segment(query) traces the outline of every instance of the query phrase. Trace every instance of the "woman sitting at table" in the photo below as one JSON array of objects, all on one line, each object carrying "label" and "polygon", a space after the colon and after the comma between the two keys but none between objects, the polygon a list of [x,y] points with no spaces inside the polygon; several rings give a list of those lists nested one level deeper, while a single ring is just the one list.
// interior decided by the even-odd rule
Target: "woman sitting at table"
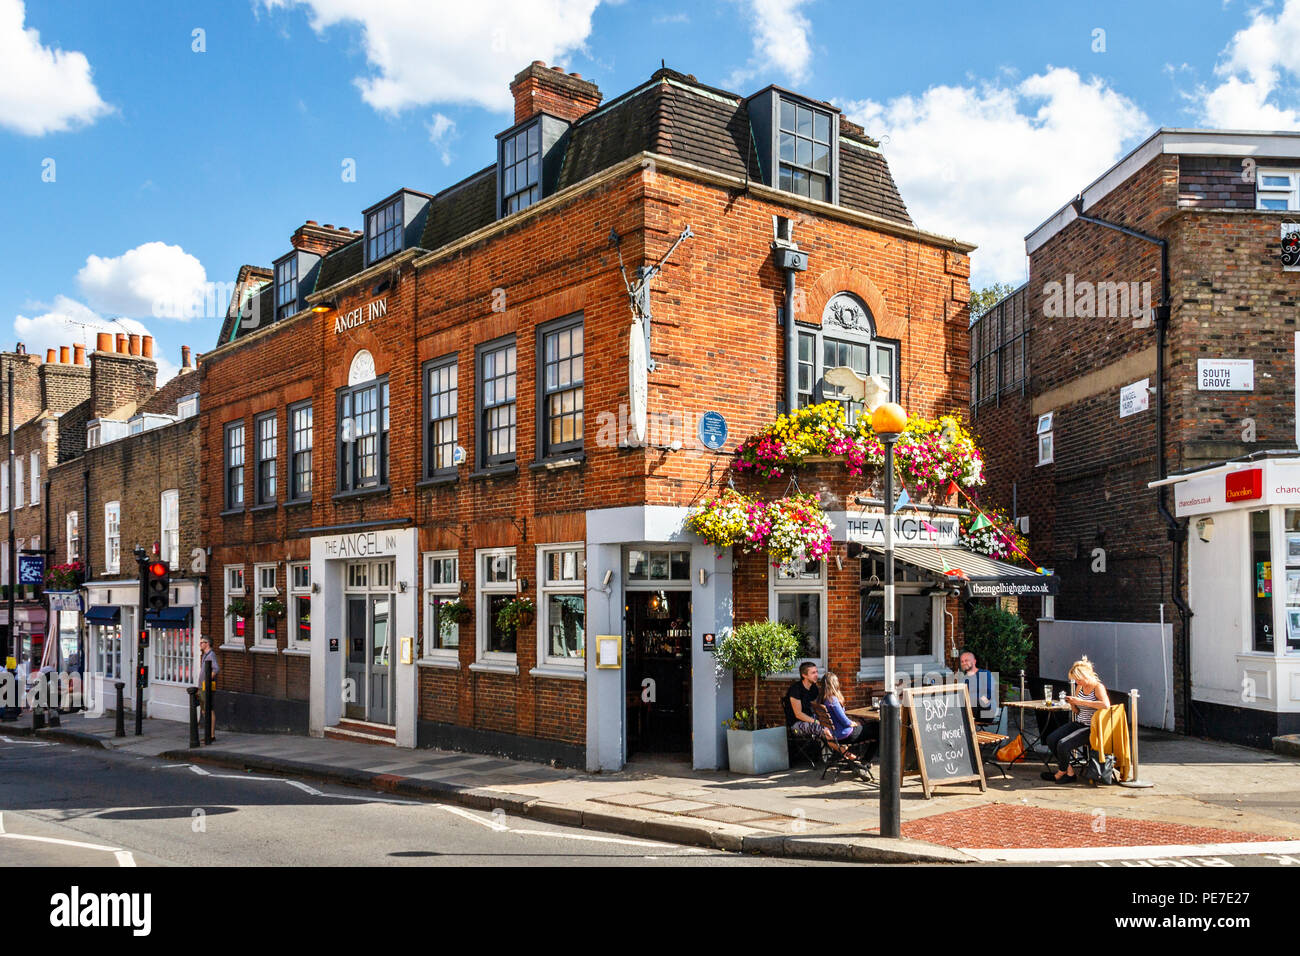
[{"label": "woman sitting at table", "polygon": [[1087,744],[1090,737],[1092,716],[1096,711],[1111,705],[1105,688],[1086,658],[1074,663],[1067,676],[1076,683],[1076,695],[1065,697],[1073,714],[1071,721],[1047,735],[1045,742],[1047,746],[1055,751],[1060,769],[1056,772],[1044,771],[1041,775],[1044,779],[1067,784],[1077,781],[1074,767],[1068,762],[1072,751]]},{"label": "woman sitting at table", "polygon": [[862,754],[859,759],[866,764],[870,764],[878,749],[878,725],[874,724],[871,729],[867,729],[866,724],[849,718],[845,712],[844,701],[837,675],[827,672],[820,686],[819,703],[826,707],[832,721],[836,743],[847,750],[850,745],[861,745]]}]

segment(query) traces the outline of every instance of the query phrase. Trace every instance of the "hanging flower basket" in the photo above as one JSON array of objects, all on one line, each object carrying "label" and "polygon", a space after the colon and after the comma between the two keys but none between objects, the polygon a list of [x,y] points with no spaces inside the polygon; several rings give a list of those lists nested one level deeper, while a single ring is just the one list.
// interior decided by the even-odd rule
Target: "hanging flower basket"
[{"label": "hanging flower basket", "polygon": [[[852,426],[848,425],[842,403],[831,401],[801,408],[781,416],[761,432],[743,441],[738,450],[735,466],[738,471],[751,471],[764,478],[784,476],[805,465],[842,460],[850,476],[884,466],[885,447],[872,429],[867,415],[862,414]],[[941,497],[951,480],[968,489],[984,483],[982,454],[958,415],[944,415],[933,420],[912,416],[894,448],[895,466],[905,485],[910,484],[921,494]]]},{"label": "hanging flower basket", "polygon": [[52,591],[66,591],[75,590],[84,581],[84,564],[78,560],[69,563],[52,566],[46,573],[44,579],[44,589]]},{"label": "hanging flower basket", "polygon": [[1028,552],[1028,541],[1019,532],[1004,510],[993,507],[983,507],[983,516],[987,519],[982,521],[978,511],[960,518],[960,542],[963,547],[999,560],[1029,565],[1030,561],[1025,556]]},{"label": "hanging flower basket", "polygon": [[832,543],[830,521],[813,495],[798,494],[766,502],[726,489],[719,497],[696,508],[687,516],[686,527],[717,548],[740,547],[744,552],[765,551],[777,565],[797,560],[817,560],[829,553]]},{"label": "hanging flower basket", "polygon": [[226,615],[232,617],[244,618],[248,617],[248,601],[244,598],[232,598],[226,608]]},{"label": "hanging flower basket", "polygon": [[499,628],[507,634],[514,634],[520,626],[526,627],[532,624],[535,612],[534,602],[528,598],[517,598],[508,602],[498,611],[496,621]]},{"label": "hanging flower basket", "polygon": [[284,616],[286,609],[284,603],[275,598],[267,598],[262,601],[258,608],[258,614],[264,618],[271,619],[279,619]]}]

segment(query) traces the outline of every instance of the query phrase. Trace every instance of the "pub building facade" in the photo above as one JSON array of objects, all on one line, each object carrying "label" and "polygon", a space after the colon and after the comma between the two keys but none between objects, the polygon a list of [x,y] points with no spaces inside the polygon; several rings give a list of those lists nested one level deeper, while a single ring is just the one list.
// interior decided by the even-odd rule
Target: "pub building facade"
[{"label": "pub building facade", "polygon": [[[1038,561],[1055,569],[1060,594],[1039,625],[1040,643],[1091,633],[1093,656],[1109,658],[1101,675],[1109,688],[1141,690],[1140,723],[1269,749],[1274,736],[1300,731],[1300,486],[1297,419],[1296,304],[1300,297],[1300,133],[1161,128],[1026,236],[1030,280],[972,324],[971,420],[989,455],[989,493],[1015,508]],[[1133,232],[1167,243],[1168,319],[1157,314],[1163,297],[1161,249]],[[1039,618],[1037,602],[1021,602],[1021,614]],[[1057,682],[1066,675],[1060,666],[1040,676]]]},{"label": "pub building facade", "polygon": [[[834,364],[881,376],[907,410],[931,417],[957,408],[966,395],[969,244],[923,231],[912,222],[877,143],[828,104],[773,86],[745,98],[668,69],[606,103],[594,83],[536,62],[514,77],[515,123],[497,136],[495,163],[437,194],[402,188],[364,210],[361,233],[307,221],[269,269],[246,267],[216,348],[201,361],[202,495],[214,598],[203,611],[222,660],[217,718],[229,725],[389,743],[493,751],[612,771],[637,752],[683,753],[700,769],[727,765],[721,722],[733,714],[731,676],[716,674],[707,643],[738,622],[782,616],[809,634],[812,660],[837,672],[855,704],[881,685],[881,640],[863,620],[873,563],[848,558],[846,517],[863,482],[823,464],[799,478],[828,501],[837,540],[828,559],[795,568],[770,567],[766,556],[716,548],[684,529],[689,508],[728,486],[756,486],[731,468],[736,447],[789,406],[836,396],[821,376]],[[901,663],[948,667],[948,592],[921,568],[903,568],[900,600],[912,633]],[[776,723],[784,674],[764,686],[762,713]],[[498,615],[520,596],[536,606],[511,629]],[[469,614],[455,620],[441,609],[460,601]],[[697,438],[706,411],[711,442],[713,450]]]}]

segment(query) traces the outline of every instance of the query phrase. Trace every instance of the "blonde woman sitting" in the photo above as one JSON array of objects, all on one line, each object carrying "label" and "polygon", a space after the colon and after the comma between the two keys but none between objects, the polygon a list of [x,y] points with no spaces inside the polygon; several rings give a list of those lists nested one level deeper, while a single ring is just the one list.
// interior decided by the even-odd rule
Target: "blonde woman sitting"
[{"label": "blonde woman sitting", "polygon": [[1045,740],[1045,744],[1055,751],[1060,769],[1054,774],[1050,771],[1044,771],[1041,775],[1044,779],[1063,784],[1077,783],[1075,768],[1069,764],[1070,755],[1075,749],[1089,744],[1092,716],[1096,711],[1111,706],[1108,694],[1086,657],[1072,665],[1068,675],[1076,684],[1076,694],[1066,698],[1073,713],[1071,721],[1051,732]]},{"label": "blonde woman sitting", "polygon": [[844,699],[837,676],[828,672],[821,683],[819,701],[828,710],[834,729],[835,744],[853,760],[847,749],[851,744],[861,750],[861,762],[869,765],[878,750],[878,725],[874,725],[869,731],[864,723],[853,720],[846,715],[844,707]]}]

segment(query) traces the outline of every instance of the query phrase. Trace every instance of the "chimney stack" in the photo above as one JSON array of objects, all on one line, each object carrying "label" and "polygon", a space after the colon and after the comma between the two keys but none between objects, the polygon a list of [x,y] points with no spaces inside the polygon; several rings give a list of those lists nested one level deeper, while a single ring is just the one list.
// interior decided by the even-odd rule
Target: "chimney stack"
[{"label": "chimney stack", "polygon": [[315,220],[308,220],[291,235],[291,245],[294,249],[311,253],[316,255],[323,256],[347,243],[352,241],[355,237],[351,229],[330,225],[320,226]]},{"label": "chimney stack", "polygon": [[516,75],[510,86],[515,102],[515,123],[520,123],[542,112],[573,122],[598,107],[603,97],[595,83],[582,79],[578,74],[567,74],[558,67],[548,68],[543,61],[537,60]]}]

